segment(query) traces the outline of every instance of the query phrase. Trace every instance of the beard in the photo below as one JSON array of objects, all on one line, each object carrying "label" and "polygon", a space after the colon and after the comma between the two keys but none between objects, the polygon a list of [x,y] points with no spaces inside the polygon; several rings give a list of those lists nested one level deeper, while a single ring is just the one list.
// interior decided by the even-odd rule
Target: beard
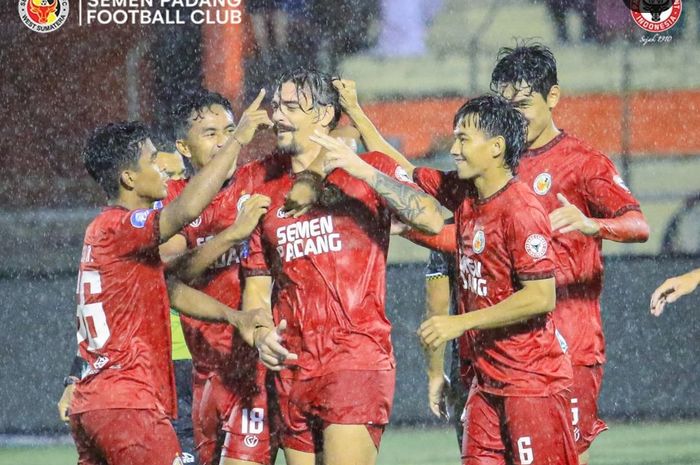
[{"label": "beard", "polygon": [[286,155],[293,156],[298,155],[302,153],[302,149],[300,145],[296,142],[296,135],[293,131],[288,133],[291,134],[291,140],[287,142],[288,141],[282,141],[278,139],[277,144],[277,152],[282,155]]}]

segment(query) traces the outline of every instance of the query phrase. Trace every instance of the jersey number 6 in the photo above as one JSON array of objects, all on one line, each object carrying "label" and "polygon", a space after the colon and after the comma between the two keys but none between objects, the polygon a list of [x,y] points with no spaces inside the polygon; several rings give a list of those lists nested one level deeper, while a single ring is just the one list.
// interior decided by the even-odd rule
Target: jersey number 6
[{"label": "jersey number 6", "polygon": [[86,295],[93,296],[101,293],[101,281],[99,272],[95,271],[84,271],[79,272],[77,292],[78,296],[77,316],[78,322],[78,331],[77,336],[79,344],[87,339],[89,350],[94,351],[98,350],[104,346],[111,335],[106,319],[102,303],[98,302],[86,304]]}]

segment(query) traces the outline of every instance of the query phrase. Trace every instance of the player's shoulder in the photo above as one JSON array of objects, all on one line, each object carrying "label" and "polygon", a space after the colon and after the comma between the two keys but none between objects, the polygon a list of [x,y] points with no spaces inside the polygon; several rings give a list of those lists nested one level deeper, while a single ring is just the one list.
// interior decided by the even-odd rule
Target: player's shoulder
[{"label": "player's shoulder", "polygon": [[236,172],[236,178],[256,185],[277,180],[285,174],[289,173],[290,165],[290,157],[283,155],[275,154],[271,154],[262,158],[251,161],[239,167]]},{"label": "player's shoulder", "polygon": [[525,211],[530,213],[533,209],[538,211],[545,212],[545,210],[542,204],[530,187],[524,182],[517,178],[515,178],[511,181],[511,185],[506,190],[501,202],[509,211],[518,212]]},{"label": "player's shoulder", "polygon": [[575,155],[575,157],[569,157],[585,167],[594,164],[607,164],[611,163],[610,158],[602,152],[583,140],[576,136],[568,133],[566,133],[563,141],[563,147],[569,155]]},{"label": "player's shoulder", "polygon": [[142,220],[144,223],[148,215],[149,209],[129,210],[125,208],[117,206],[109,206],[102,209],[95,218],[91,221],[86,230],[86,239],[91,239],[96,240],[104,238],[112,233],[126,223],[135,221],[138,226]]},{"label": "player's shoulder", "polygon": [[377,151],[372,151],[359,154],[359,157],[369,164],[378,169],[384,169],[394,167],[397,165],[396,161],[387,155],[381,152]]}]

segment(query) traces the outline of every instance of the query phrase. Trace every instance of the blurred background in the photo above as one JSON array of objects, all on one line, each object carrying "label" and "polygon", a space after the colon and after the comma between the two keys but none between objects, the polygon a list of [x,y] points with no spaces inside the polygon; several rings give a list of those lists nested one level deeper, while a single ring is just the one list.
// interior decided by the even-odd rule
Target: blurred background
[{"label": "blurred background", "polygon": [[[105,199],[82,167],[79,155],[84,138],[95,125],[118,119],[138,119],[167,126],[166,114],[181,91],[200,84],[227,95],[239,111],[284,69],[298,65],[313,66],[356,81],[361,102],[382,133],[397,147],[419,163],[448,169],[452,115],[466,98],[487,92],[498,48],[515,45],[515,38],[535,38],[554,49],[564,98],[554,112],[557,125],[609,155],[640,202],[653,232],[647,244],[606,244],[606,280],[602,312],[608,341],[608,361],[601,403],[602,417],[615,425],[594,444],[592,463],[700,464],[699,339],[698,295],[685,298],[656,320],[648,314],[648,301],[652,290],[666,278],[700,265],[700,0],[684,0],[681,21],[665,34],[649,34],[635,25],[621,0],[287,0],[275,9],[260,10],[243,2],[241,25],[78,26],[78,1],[70,0],[71,17],[57,32],[38,34],[21,24],[14,1],[0,1],[0,84],[2,179],[0,186],[0,396],[0,463],[74,463],[75,457],[55,407],[75,350],[74,295],[77,265],[84,229]],[[399,370],[393,422],[398,433],[387,434],[379,463],[459,463],[453,434],[428,414],[422,356],[415,333],[424,311],[424,270],[428,252],[397,237],[391,244],[387,311],[392,321]],[[273,143],[269,135],[262,137],[242,155],[245,161],[268,154]]]}]

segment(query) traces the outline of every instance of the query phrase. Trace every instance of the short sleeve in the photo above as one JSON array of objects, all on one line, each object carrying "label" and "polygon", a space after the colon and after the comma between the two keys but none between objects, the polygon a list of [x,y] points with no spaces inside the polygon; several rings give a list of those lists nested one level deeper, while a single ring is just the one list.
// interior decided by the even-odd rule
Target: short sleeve
[{"label": "short sleeve", "polygon": [[123,213],[118,223],[113,226],[113,246],[119,256],[125,256],[137,254],[156,249],[160,244],[160,235],[159,226],[160,210],[150,209],[139,209]]},{"label": "short sleeve", "polygon": [[450,277],[450,261],[454,259],[453,255],[431,250],[428,263],[426,267],[425,274],[426,279],[441,277]]},{"label": "short sleeve", "polygon": [[521,208],[517,208],[517,214],[508,216],[510,223],[507,228],[508,247],[510,251],[514,272],[520,280],[536,280],[554,277],[556,266],[555,255],[551,246],[551,231],[548,219],[542,207],[538,205],[526,204]]},{"label": "short sleeve", "polygon": [[259,223],[247,241],[243,243],[240,249],[241,263],[244,277],[261,276],[267,276],[271,275],[270,266],[266,257],[265,252],[262,235],[262,228]]},{"label": "short sleeve", "polygon": [[418,186],[424,191],[438,200],[438,202],[451,211],[455,211],[469,193],[469,183],[458,178],[456,171],[445,172],[430,168],[421,167],[414,170],[413,179]]},{"label": "short sleeve", "polygon": [[586,165],[585,193],[587,202],[594,217],[603,218],[613,218],[632,210],[640,211],[639,204],[625,184],[611,160],[601,154]]}]

